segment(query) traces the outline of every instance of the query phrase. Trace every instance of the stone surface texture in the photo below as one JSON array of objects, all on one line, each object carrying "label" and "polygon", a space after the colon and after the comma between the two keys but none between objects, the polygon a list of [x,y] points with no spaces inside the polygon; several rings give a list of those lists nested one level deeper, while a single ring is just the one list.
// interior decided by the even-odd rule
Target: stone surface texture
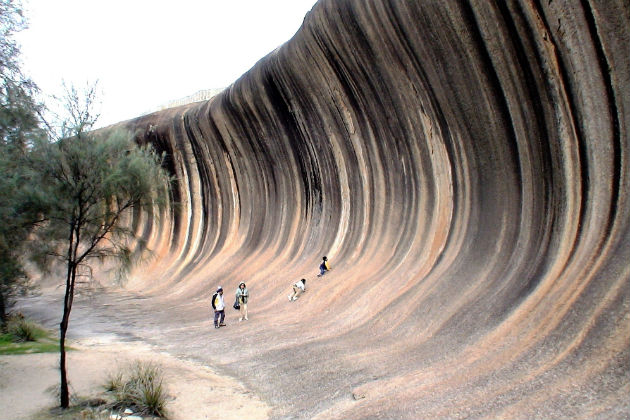
[{"label": "stone surface texture", "polygon": [[[180,202],[157,217],[133,221],[156,253],[152,262],[133,273],[131,285],[161,303],[154,315],[152,338],[191,358],[205,360],[241,380],[274,406],[273,418],[449,418],[628,418],[630,414],[630,163],[630,6],[626,0],[469,0],[319,0],[295,35],[213,99],[169,109],[119,124],[138,131],[138,140],[166,153],[166,164],[175,177],[172,200]],[[229,327],[214,331],[207,322],[209,298],[218,284],[226,290]],[[245,281],[251,294],[249,322],[237,323],[231,304],[239,281]],[[307,277],[307,292],[296,302],[287,302],[291,283]],[[332,270],[318,279],[321,256],[328,255]]]}]

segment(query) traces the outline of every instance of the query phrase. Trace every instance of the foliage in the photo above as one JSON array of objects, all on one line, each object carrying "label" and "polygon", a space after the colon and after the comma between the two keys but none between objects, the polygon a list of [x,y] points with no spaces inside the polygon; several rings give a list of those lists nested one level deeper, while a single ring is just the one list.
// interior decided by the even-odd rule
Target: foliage
[{"label": "foliage", "polygon": [[19,63],[20,49],[14,39],[14,35],[26,27],[26,21],[23,15],[21,5],[18,0],[0,0],[0,138],[3,144],[14,144],[21,145],[25,144],[33,133],[40,133],[38,113],[41,109],[41,105],[37,104],[34,99],[38,90],[35,84],[22,74]]},{"label": "foliage", "polygon": [[[92,273],[90,263],[95,260],[116,259],[127,268],[143,256],[146,245],[141,235],[137,235],[131,222],[144,211],[151,212],[165,201],[169,180],[159,158],[147,147],[139,147],[133,142],[131,133],[109,130],[91,131],[98,117],[92,110],[95,98],[95,88],[80,92],[73,87],[67,90],[64,107],[68,114],[57,130],[42,117],[43,107],[35,102],[37,89],[34,83],[22,75],[19,64],[19,47],[12,37],[26,25],[19,0],[0,0],[0,170],[4,174],[0,179],[0,217],[3,222],[0,226],[0,308],[1,324],[5,324],[8,298],[26,284],[27,277],[22,264],[23,251],[44,270],[56,259],[66,266],[65,293],[59,343],[61,380],[60,392],[61,408],[69,408],[69,396],[66,368],[65,341],[77,277]],[[23,249],[25,244],[34,245],[28,250]]]},{"label": "foliage", "polygon": [[[162,367],[153,362],[136,361],[109,374],[103,386],[106,393],[91,397],[81,397],[73,393],[71,400],[73,406],[66,409],[55,408],[42,410],[34,419],[49,419],[68,420],[80,418],[85,419],[105,420],[117,416],[124,418],[120,413],[129,408],[137,415],[166,418],[167,414],[166,407],[168,400],[165,390]],[[48,389],[55,399],[59,399],[61,388],[57,385]]]},{"label": "foliage", "polygon": [[24,354],[31,353],[56,352],[60,350],[55,338],[47,331],[39,325],[32,321],[28,320],[21,316],[9,317],[5,330],[6,332],[0,335],[0,355]]},{"label": "foliage", "polygon": [[45,337],[46,333],[44,329],[34,322],[21,317],[9,319],[7,326],[7,332],[13,336],[15,341],[19,342],[36,341],[41,338]]},{"label": "foliage", "polygon": [[37,86],[22,74],[19,64],[19,48],[14,39],[14,35],[26,26],[20,3],[15,0],[0,0],[0,171],[3,175],[0,180],[0,218],[3,222],[0,226],[0,324],[6,323],[6,315],[12,298],[15,294],[23,292],[28,288],[28,280],[21,261],[22,247],[29,233],[38,223],[38,207],[28,201],[25,191],[29,189],[29,183],[22,169],[23,157],[34,140],[44,136],[44,132],[40,129],[39,118],[43,107],[36,102]]},{"label": "foliage", "polygon": [[117,409],[132,408],[135,412],[147,415],[156,415],[162,417],[166,417],[166,409],[167,397],[163,382],[163,372],[160,366],[152,362],[147,362],[137,361],[128,369],[130,372],[127,378],[124,371],[119,371],[109,376],[104,388],[113,395],[115,401],[112,406]]},{"label": "foliage", "polygon": [[76,270],[87,267],[86,260],[95,259],[102,261],[109,257],[115,257],[130,265],[146,246],[141,238],[136,238],[132,227],[127,224],[132,211],[138,212],[144,209],[149,212],[164,201],[159,191],[165,191],[168,179],[161,167],[161,159],[148,148],[137,147],[129,134],[123,131],[115,131],[90,134],[83,133],[80,137],[67,138],[54,143],[39,143],[29,155],[29,166],[32,171],[32,182],[38,186],[36,199],[46,216],[46,222],[32,233],[36,247],[30,253],[43,270],[49,266],[51,257],[62,260]]},{"label": "foliage", "polygon": [[105,391],[117,393],[122,389],[124,385],[123,378],[123,373],[120,369],[119,371],[108,374],[105,384],[103,386]]},{"label": "foliage", "polygon": [[30,184],[38,187],[30,189],[31,199],[37,206],[45,221],[30,233],[32,245],[29,255],[42,269],[48,268],[53,260],[61,262],[66,266],[65,292],[60,334],[61,408],[68,408],[70,403],[67,382],[65,342],[77,279],[85,275],[91,276],[91,265],[93,261],[117,260],[126,269],[143,257],[146,246],[145,239],[134,231],[133,218],[144,212],[157,215],[156,208],[165,203],[170,179],[162,167],[162,160],[148,147],[140,147],[133,140],[130,132],[110,129],[90,131],[97,117],[89,111],[94,98],[94,89],[86,91],[83,96],[73,89],[67,92],[66,107],[69,117],[61,127],[62,138],[54,142],[36,141],[27,156],[27,176]]},{"label": "foliage", "polygon": [[11,334],[0,334],[0,355],[13,355],[39,353],[55,353],[59,351],[59,344],[56,338],[52,337],[48,332],[47,335],[35,341],[19,342],[14,341],[14,336]]},{"label": "foliage", "polygon": [[28,236],[41,221],[40,206],[32,200],[32,193],[33,187],[30,183],[25,171],[23,155],[9,151],[8,147],[0,146],[0,170],[2,174],[0,178],[0,220],[3,220],[0,224],[0,313],[2,321],[6,321],[6,312],[8,311],[11,298],[16,295],[25,293],[31,285],[23,267],[22,256],[25,250]]}]

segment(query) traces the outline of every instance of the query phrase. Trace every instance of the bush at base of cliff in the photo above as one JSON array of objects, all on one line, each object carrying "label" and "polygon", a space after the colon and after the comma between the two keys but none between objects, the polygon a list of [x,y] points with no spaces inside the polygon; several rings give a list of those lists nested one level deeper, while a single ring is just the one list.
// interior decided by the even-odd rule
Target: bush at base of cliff
[{"label": "bush at base of cliff", "polygon": [[10,317],[0,337],[0,355],[9,355],[39,353],[54,352],[59,351],[59,347],[55,337],[36,323],[20,316]]},{"label": "bush at base of cliff", "polygon": [[8,335],[9,334],[13,337],[13,341],[18,342],[34,342],[41,338],[45,337],[47,334],[45,330],[36,323],[21,316],[10,317],[6,327]]}]

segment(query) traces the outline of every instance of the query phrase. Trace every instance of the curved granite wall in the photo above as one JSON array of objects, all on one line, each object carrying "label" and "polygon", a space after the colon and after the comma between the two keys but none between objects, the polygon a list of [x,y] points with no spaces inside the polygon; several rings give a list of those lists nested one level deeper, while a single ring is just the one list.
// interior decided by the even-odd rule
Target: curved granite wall
[{"label": "curved granite wall", "polygon": [[[187,350],[194,357],[212,354],[212,362],[248,383],[276,406],[275,416],[315,418],[442,418],[625,417],[629,415],[630,278],[628,157],[630,8],[626,1],[469,1],[319,0],[294,38],[261,60],[227,90],[212,100],[163,111],[125,123],[141,132],[139,139],[167,152],[169,168],[177,177],[172,196],[181,203],[158,219],[137,221],[159,256],[136,277],[136,285],[174,305],[187,305],[190,323],[208,314],[196,314],[218,283],[230,290],[245,280],[252,292],[252,321],[226,330],[220,340],[202,340]],[[290,283],[307,277],[308,292],[295,304],[286,300]],[[320,279],[315,276],[322,255],[329,256],[333,270]]]}]

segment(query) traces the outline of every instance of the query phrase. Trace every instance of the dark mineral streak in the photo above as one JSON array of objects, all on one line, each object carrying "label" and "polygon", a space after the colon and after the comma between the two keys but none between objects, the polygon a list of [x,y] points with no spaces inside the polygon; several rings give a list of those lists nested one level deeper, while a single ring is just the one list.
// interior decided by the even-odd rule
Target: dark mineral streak
[{"label": "dark mineral streak", "polygon": [[[144,289],[188,308],[179,328],[161,332],[161,339],[194,337],[186,354],[209,362],[244,381],[273,405],[275,418],[628,418],[630,414],[630,213],[629,192],[630,54],[630,7],[626,0],[543,1],[319,0],[297,34],[213,99],[160,112],[122,123],[139,131],[139,142],[148,142],[167,154],[166,165],[177,178],[172,199],[181,202],[159,218],[137,221],[159,257],[135,276]],[[225,328],[219,340],[209,328],[193,328],[208,317],[208,298],[216,284],[234,291],[241,280],[251,289],[250,321]],[[308,291],[298,302],[288,303],[289,284],[306,276]],[[323,255],[329,256],[333,270],[317,279],[317,266]]]}]

